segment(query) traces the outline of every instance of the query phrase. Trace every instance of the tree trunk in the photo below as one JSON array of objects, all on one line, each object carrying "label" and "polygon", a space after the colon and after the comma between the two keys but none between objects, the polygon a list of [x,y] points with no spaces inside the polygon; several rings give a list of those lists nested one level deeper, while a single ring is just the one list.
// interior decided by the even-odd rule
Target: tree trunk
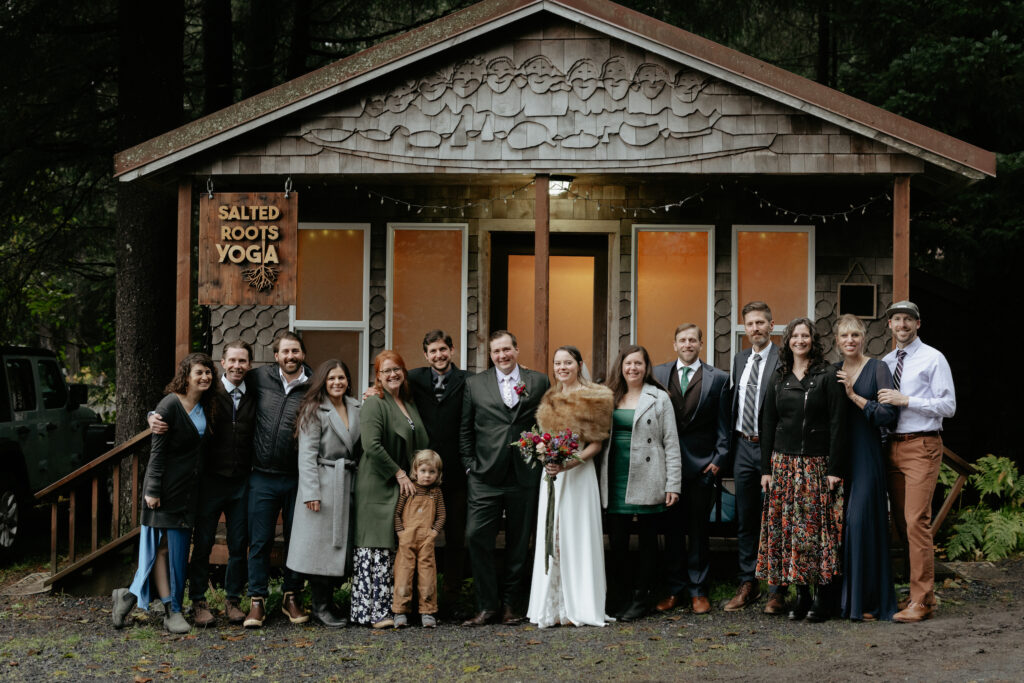
[{"label": "tree trunk", "polygon": [[[116,440],[120,444],[145,427],[145,413],[154,407],[173,371],[176,219],[176,187],[164,187],[147,180],[118,184],[116,307],[116,401],[117,417]],[[184,0],[165,0],[144,4],[133,0],[120,0],[118,18],[119,46],[118,83],[118,142],[121,150],[181,125],[183,114],[183,58]],[[122,465],[122,510],[131,509],[131,496],[139,494],[128,485],[130,470],[127,459]]]},{"label": "tree trunk", "polygon": [[269,89],[275,84],[274,73],[274,57],[276,42],[276,27],[280,22],[280,8],[271,0],[251,0],[249,4],[249,13],[246,19],[246,28],[241,39],[244,45],[245,67],[243,74],[243,99]]},{"label": "tree trunk", "polygon": [[230,0],[202,0],[201,10],[204,83],[204,93],[203,112],[208,114],[228,106],[234,101],[233,71],[233,42],[231,5]]},{"label": "tree trunk", "polygon": [[286,78],[290,80],[307,73],[307,63],[310,41],[310,0],[294,0],[293,5],[293,18]]}]

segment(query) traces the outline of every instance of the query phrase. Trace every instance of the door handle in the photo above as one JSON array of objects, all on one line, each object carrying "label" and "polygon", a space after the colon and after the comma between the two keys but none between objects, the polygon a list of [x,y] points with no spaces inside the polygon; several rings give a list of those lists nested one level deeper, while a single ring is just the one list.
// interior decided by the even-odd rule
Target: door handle
[{"label": "door handle", "polygon": [[46,431],[51,432],[56,430],[60,427],[57,424],[50,422],[46,424]]}]

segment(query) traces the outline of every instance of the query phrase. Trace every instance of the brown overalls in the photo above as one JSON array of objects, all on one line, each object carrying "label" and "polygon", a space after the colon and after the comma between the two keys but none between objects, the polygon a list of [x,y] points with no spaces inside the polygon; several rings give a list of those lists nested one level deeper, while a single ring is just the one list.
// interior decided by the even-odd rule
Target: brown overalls
[{"label": "brown overalls", "polygon": [[398,537],[398,547],[394,567],[394,584],[393,613],[404,614],[411,612],[414,575],[417,581],[420,615],[437,613],[436,570],[433,530],[440,532],[445,522],[445,509],[440,487],[436,484],[427,489],[416,484],[416,494],[409,498],[404,494],[400,495],[395,514],[395,526]]}]

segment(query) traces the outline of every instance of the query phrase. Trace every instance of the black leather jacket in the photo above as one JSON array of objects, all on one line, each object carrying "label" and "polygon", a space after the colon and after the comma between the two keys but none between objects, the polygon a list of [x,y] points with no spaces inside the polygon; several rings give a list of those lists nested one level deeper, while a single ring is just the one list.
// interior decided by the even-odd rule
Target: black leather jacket
[{"label": "black leather jacket", "polygon": [[846,464],[848,447],[846,398],[844,389],[837,379],[835,366],[821,364],[810,368],[801,383],[791,372],[784,375],[778,370],[771,378],[761,415],[761,435],[762,473],[771,473],[771,453],[827,458],[828,475],[843,478]]},{"label": "black leather jacket", "polygon": [[[256,419],[254,432],[252,470],[273,474],[297,475],[297,441],[293,434],[298,408],[308,388],[308,381],[296,386],[286,395],[282,383],[278,366],[271,364],[256,369],[246,375],[247,390],[251,383],[256,392]],[[311,369],[304,365],[307,376],[312,376]]]}]

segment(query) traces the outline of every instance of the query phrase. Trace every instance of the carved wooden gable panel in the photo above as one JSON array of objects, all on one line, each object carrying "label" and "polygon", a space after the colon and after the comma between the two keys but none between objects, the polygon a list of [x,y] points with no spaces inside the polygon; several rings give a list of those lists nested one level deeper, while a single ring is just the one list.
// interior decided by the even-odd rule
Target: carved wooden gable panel
[{"label": "carved wooden gable panel", "polygon": [[279,137],[197,170],[217,174],[250,173],[532,172],[542,169],[578,171],[789,173],[861,173],[920,172],[921,163],[888,147],[676,63],[576,26],[554,38],[523,37],[453,61],[438,69],[411,69],[327,102]]}]

